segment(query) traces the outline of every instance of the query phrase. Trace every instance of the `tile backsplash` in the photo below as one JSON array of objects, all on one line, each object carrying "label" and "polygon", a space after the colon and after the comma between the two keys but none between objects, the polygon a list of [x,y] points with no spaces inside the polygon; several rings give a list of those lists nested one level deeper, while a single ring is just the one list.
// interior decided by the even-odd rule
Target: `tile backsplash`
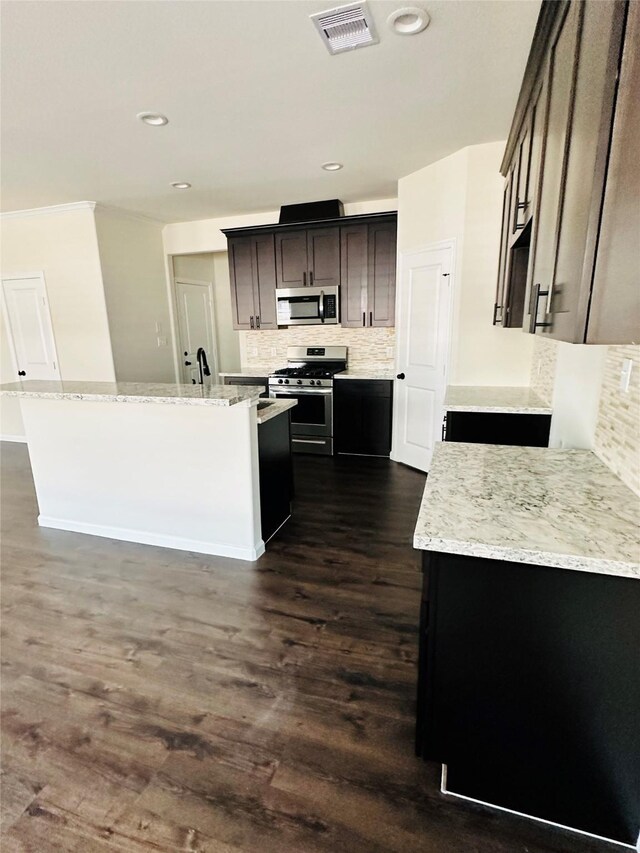
[{"label": "tile backsplash", "polygon": [[255,332],[240,332],[240,343],[242,368],[262,367],[266,365],[277,367],[286,363],[286,351],[288,346],[300,346],[304,345],[319,346],[341,345],[348,347],[348,363],[351,368],[367,368],[376,367],[393,369],[395,361],[395,328],[345,328],[338,325],[329,327],[313,326],[296,326],[271,331],[267,330]]},{"label": "tile backsplash", "polygon": [[[607,351],[596,429],[594,451],[636,494],[640,495],[640,346],[629,345],[625,346],[609,346]],[[629,391],[625,393],[620,390],[621,373],[624,361],[630,359],[632,363]]]},{"label": "tile backsplash", "polygon": [[[603,379],[601,385],[593,449],[597,456],[628,486],[640,496],[640,345],[611,346],[607,347]],[[558,343],[553,340],[536,337],[532,359],[531,386],[547,403],[552,404]],[[621,392],[620,387],[621,372],[625,358],[632,361],[631,379],[628,392]]]}]

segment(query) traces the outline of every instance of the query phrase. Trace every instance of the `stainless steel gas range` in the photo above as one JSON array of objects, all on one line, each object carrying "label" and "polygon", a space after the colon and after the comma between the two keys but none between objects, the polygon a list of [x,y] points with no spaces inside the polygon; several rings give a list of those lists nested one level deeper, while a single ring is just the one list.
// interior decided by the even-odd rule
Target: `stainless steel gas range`
[{"label": "stainless steel gas range", "polygon": [[269,378],[269,396],[273,398],[296,399],[298,404],[291,411],[291,434],[292,450],[297,452],[333,455],[333,375],[346,369],[347,361],[347,347],[337,346],[287,347],[287,367],[275,371]]}]

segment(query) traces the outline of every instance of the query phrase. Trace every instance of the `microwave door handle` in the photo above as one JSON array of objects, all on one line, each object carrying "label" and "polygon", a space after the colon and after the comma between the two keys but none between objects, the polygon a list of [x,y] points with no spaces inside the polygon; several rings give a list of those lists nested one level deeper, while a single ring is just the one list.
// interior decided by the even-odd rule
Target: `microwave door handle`
[{"label": "microwave door handle", "polygon": [[325,317],[324,296],[324,292],[322,289],[320,293],[319,304],[319,314],[321,323],[325,324]]}]

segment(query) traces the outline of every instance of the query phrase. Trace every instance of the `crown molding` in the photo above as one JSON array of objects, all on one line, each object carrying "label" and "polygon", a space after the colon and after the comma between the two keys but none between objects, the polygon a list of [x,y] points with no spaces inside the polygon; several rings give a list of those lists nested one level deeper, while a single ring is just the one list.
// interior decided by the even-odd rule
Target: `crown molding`
[{"label": "crown molding", "polygon": [[166,222],[162,220],[140,213],[123,209],[118,207],[98,202],[93,204],[97,213],[102,213],[116,217],[139,221],[160,226],[164,226]]},{"label": "crown molding", "polygon": [[70,203],[30,209],[0,212],[0,219],[28,218],[36,216],[53,215],[84,210],[94,211],[96,207],[96,202],[92,201],[81,201]]},{"label": "crown molding", "polygon": [[55,215],[87,210],[96,213],[101,213],[111,216],[144,222],[162,227],[166,224],[164,221],[139,213],[94,201],[81,201],[76,202],[24,210],[8,211],[0,213],[0,220],[26,218],[37,216]]}]

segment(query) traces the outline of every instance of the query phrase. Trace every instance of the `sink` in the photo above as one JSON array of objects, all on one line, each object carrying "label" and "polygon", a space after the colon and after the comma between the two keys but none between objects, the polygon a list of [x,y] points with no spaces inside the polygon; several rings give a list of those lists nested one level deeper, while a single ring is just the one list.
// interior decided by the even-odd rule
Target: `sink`
[{"label": "sink", "polygon": [[257,405],[258,410],[260,410],[268,407],[272,405],[273,405],[274,401],[272,400],[259,399]]}]

